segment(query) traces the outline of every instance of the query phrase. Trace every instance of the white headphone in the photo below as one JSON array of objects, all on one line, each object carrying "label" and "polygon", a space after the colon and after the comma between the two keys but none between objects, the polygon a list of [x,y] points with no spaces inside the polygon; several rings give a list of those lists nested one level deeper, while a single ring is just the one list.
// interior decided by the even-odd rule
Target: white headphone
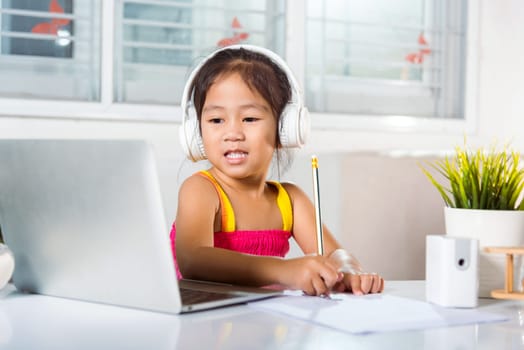
[{"label": "white headphone", "polygon": [[220,49],[214,52],[202,61],[191,73],[184,88],[181,101],[182,117],[182,123],[179,129],[180,142],[183,150],[187,157],[194,162],[206,159],[204,148],[198,125],[198,120],[194,106],[193,97],[193,91],[190,95],[190,90],[196,75],[205,63],[217,53],[227,49],[238,49],[242,48],[251,51],[264,55],[271,59],[278,67],[284,71],[291,86],[291,99],[286,106],[280,116],[278,129],[281,145],[287,148],[302,147],[305,143],[309,134],[310,126],[309,113],[302,100],[298,84],[290,69],[281,57],[269,50],[261,47],[249,45],[232,45]]},{"label": "white headphone", "polygon": [[0,291],[8,283],[13,273],[15,267],[15,263],[14,256],[10,249],[5,245],[0,243]]}]

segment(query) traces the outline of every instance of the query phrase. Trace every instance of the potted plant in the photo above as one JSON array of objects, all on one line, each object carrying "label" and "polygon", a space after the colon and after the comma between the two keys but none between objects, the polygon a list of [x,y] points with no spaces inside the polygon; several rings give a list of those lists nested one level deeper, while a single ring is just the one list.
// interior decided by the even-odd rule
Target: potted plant
[{"label": "potted plant", "polygon": [[[521,166],[521,154],[506,147],[500,150],[493,146],[488,149],[480,148],[474,151],[469,150],[465,144],[464,147],[456,147],[454,154],[428,165],[437,173],[433,173],[422,166],[423,171],[442,196],[446,206],[444,211],[446,235],[478,239],[480,248],[479,263],[479,297],[489,297],[492,289],[501,289],[504,285],[504,256],[483,253],[483,248],[487,246],[524,246],[524,202],[523,198],[524,182],[524,171]],[[517,265],[514,285],[521,290],[521,268]],[[515,263],[521,265],[517,258]],[[438,180],[439,175],[443,180]]]}]

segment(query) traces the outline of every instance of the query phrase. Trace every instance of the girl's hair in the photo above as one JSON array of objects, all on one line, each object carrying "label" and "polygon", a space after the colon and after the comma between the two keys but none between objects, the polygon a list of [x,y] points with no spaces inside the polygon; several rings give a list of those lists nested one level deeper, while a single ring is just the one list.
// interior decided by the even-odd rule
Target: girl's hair
[{"label": "girl's hair", "polygon": [[[292,96],[291,87],[286,72],[275,63],[268,57],[263,54],[242,48],[236,49],[226,49],[219,51],[202,66],[196,75],[189,90],[193,101],[200,127],[201,114],[206,98],[207,93],[210,87],[218,78],[227,76],[234,73],[238,73],[250,89],[260,94],[269,105],[276,120],[277,129],[276,132],[276,150],[281,149],[280,135],[278,131],[279,119],[287,103],[290,102]],[[191,99],[190,95],[187,99]]]}]

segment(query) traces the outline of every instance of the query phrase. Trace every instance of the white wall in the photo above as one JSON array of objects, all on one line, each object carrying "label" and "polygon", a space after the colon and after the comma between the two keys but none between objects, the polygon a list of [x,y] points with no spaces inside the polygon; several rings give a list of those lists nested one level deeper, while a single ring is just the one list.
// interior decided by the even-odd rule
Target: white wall
[{"label": "white wall", "polygon": [[479,137],[486,142],[496,137],[500,140],[512,140],[512,144],[522,151],[524,147],[524,66],[522,58],[524,57],[524,2],[517,0],[481,0],[481,26],[480,30],[481,44],[480,48],[479,93]]},{"label": "white wall", "polygon": [[[477,92],[478,96],[476,129],[468,135],[468,144],[487,144],[496,139],[503,142],[510,140],[515,148],[524,152],[524,65],[521,61],[524,53],[524,2],[519,0],[479,0],[479,44]],[[9,116],[0,116],[0,138],[137,138],[150,140],[154,145],[157,152],[160,181],[163,187],[167,217],[173,217],[176,210],[176,198],[178,185],[182,179],[196,168],[182,159],[177,137],[177,125],[169,123],[123,122],[92,120],[69,120],[57,118],[36,118]],[[463,143],[464,130],[437,132],[424,131],[415,133],[356,130],[323,130],[313,129],[309,145],[299,152],[299,163],[287,178],[298,179],[300,183],[309,184],[310,175],[307,171],[307,178],[301,178],[303,163],[313,152],[321,155],[334,152],[361,151],[388,151],[392,150],[429,151],[446,150]],[[326,181],[322,192],[336,195],[339,182],[337,178],[335,181]],[[331,227],[338,228],[341,213],[336,212],[327,215],[332,222]],[[330,196],[324,195],[325,201]]]}]

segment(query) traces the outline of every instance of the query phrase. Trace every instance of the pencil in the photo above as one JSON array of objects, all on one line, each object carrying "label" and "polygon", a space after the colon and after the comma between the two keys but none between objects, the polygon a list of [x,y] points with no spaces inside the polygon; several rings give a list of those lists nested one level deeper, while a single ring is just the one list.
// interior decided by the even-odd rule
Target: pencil
[{"label": "pencil", "polygon": [[314,189],[314,200],[315,212],[317,243],[317,255],[323,255],[323,232],[321,216],[320,199],[319,181],[318,172],[318,159],[314,154],[312,157],[313,189]]}]

